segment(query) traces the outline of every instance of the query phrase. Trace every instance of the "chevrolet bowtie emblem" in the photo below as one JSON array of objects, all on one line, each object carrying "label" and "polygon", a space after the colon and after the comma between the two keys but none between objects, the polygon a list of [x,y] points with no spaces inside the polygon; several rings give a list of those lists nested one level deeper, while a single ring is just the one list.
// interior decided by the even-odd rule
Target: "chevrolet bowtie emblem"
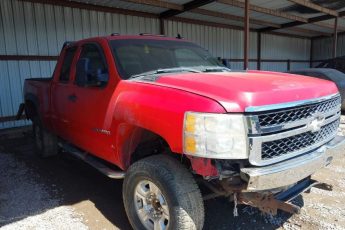
[{"label": "chevrolet bowtie emblem", "polygon": [[314,114],[313,116],[313,120],[310,122],[308,126],[311,132],[318,132],[325,123],[325,117],[322,115],[318,114]]}]

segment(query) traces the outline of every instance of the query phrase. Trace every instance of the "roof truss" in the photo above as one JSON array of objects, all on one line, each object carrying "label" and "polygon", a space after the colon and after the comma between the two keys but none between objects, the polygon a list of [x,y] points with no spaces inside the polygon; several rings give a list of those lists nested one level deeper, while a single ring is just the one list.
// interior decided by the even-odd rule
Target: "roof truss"
[{"label": "roof truss", "polygon": [[[54,0],[50,1],[44,0],[20,0],[25,1],[67,6],[75,8],[80,8],[132,15],[156,18],[160,18],[163,25],[162,20],[172,18],[176,20],[178,15],[184,12],[190,11],[190,12],[203,15],[230,20],[244,22],[244,17],[230,14],[203,9],[200,7],[216,1],[220,3],[242,8],[246,7],[243,1],[235,0],[193,0],[182,5],[170,2],[159,0],[125,0],[128,2],[164,8],[168,9],[159,15],[155,14],[142,12],[97,5],[92,5],[88,3],[83,3],[67,0]],[[262,26],[264,26],[264,28],[252,31],[265,32],[269,32],[279,30],[279,34],[284,33],[290,33],[287,31],[292,31],[304,33],[313,36],[321,35],[324,36],[329,36],[333,32],[321,32],[313,29],[297,28],[292,28],[294,27],[306,24],[312,23],[321,27],[329,29],[334,29],[333,25],[326,23],[320,21],[322,21],[334,18],[333,13],[327,10],[328,14],[312,18],[304,18],[296,15],[290,14],[276,10],[250,4],[249,6],[249,10],[287,19],[293,22],[283,24],[279,24],[266,20],[250,19],[250,23]],[[345,11],[343,12],[337,12],[339,17],[345,16]],[[294,0],[290,1],[306,2],[310,1]],[[340,30],[345,30],[344,27],[337,28]],[[197,20],[199,23],[204,22],[201,20]],[[289,29],[283,32],[282,29]],[[234,26],[237,28],[242,28],[239,26]],[[217,23],[219,24],[226,25],[223,23]]]},{"label": "roof truss", "polygon": [[[250,4],[249,7],[250,10],[253,11],[278,17],[288,19],[294,21],[308,22],[307,21],[307,19],[296,15],[290,14],[276,10],[271,9],[262,7],[256,5]],[[217,2],[224,4],[233,6],[241,8],[245,8],[245,3],[237,0],[217,0]]]},{"label": "roof truss", "polygon": [[[294,21],[292,22],[286,23],[281,25],[281,29],[293,27],[306,24],[313,24],[318,26],[321,27],[329,29],[333,29],[334,26],[326,23],[322,23],[322,21],[334,18],[334,16],[330,15],[331,14],[316,17],[311,19],[306,18],[291,14],[290,14],[277,10],[270,9],[255,5],[251,4],[249,8],[253,11],[277,17],[288,19]],[[217,2],[237,7],[242,8],[244,8],[244,3],[240,1],[236,0],[217,0]],[[261,32],[265,32],[272,31],[277,29],[278,28],[272,26],[265,28],[261,29]],[[345,12],[342,12],[338,13],[337,11],[338,16],[340,17],[345,15]],[[290,0],[292,1],[305,2],[307,1],[294,0]],[[343,28],[338,28],[341,30],[345,30],[345,28],[341,27]]]},{"label": "roof truss", "polygon": [[153,6],[170,9],[171,10],[183,11],[183,6],[181,5],[169,2],[167,2],[159,0],[125,0],[128,2],[140,4],[146,5]]},{"label": "roof truss", "polygon": [[216,1],[217,0],[193,0],[191,1],[186,3],[182,5],[182,10],[170,9],[160,14],[160,18],[164,18],[164,19],[175,16],[184,12],[192,10]]},{"label": "roof truss", "polygon": [[[146,5],[167,8],[168,10],[160,14],[160,19],[166,19],[188,11],[194,13],[213,17],[226,19],[236,21],[244,21],[244,17],[235,15],[207,10],[200,8],[201,6],[206,5],[215,1],[192,1],[182,5],[177,4],[160,0],[126,0],[129,2]],[[309,22],[305,18],[294,15],[288,14],[275,10],[269,9],[254,5],[249,5],[250,9],[259,12],[279,17],[282,17],[291,20],[296,20],[300,22]],[[282,25],[271,22],[262,20],[250,19],[250,23],[262,26],[269,28],[281,29]],[[328,36],[331,34],[316,31],[299,28],[291,28],[290,31],[300,32],[302,33],[315,35],[316,37],[317,33],[324,36]],[[235,0],[217,0],[217,2],[238,7],[243,8],[245,7],[245,3]],[[334,26],[324,23],[318,25],[321,27],[325,27],[332,30]]]},{"label": "roof truss", "polygon": [[338,12],[334,10],[329,9],[313,3],[307,0],[289,0],[290,2],[306,7],[317,11],[323,13],[337,17],[339,16]]}]

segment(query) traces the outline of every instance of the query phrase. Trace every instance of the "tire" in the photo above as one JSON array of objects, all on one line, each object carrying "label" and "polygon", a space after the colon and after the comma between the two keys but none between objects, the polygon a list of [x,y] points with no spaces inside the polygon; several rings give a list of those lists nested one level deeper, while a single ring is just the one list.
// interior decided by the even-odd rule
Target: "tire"
[{"label": "tire", "polygon": [[54,156],[56,156],[58,153],[57,137],[53,134],[46,130],[38,119],[34,119],[32,120],[33,126],[33,133],[36,152],[39,156],[44,158]]},{"label": "tire", "polygon": [[[123,199],[126,212],[132,227],[137,230],[149,229],[190,230],[199,230],[203,228],[204,220],[204,203],[199,188],[190,172],[185,167],[172,157],[165,155],[155,155],[141,160],[133,164],[126,173],[123,185]],[[160,219],[161,228],[154,227],[154,218]],[[144,211],[143,206],[147,200],[147,206],[151,213],[143,215]],[[149,196],[150,192],[156,193],[154,197]],[[157,217],[152,217],[152,210],[154,215],[158,213]],[[145,216],[148,217],[148,221],[144,222]]]}]

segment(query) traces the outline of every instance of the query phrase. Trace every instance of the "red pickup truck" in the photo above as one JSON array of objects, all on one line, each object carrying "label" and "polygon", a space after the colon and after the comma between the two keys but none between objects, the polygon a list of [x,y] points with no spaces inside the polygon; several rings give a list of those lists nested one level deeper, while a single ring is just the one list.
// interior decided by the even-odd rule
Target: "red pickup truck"
[{"label": "red pickup truck", "polygon": [[224,196],[239,204],[247,204],[274,215],[278,209],[293,213],[299,213],[299,207],[288,202],[310,187],[323,185],[309,178],[313,173],[330,163],[333,157],[327,150],[342,143],[343,138],[337,135],[340,117],[340,98],[336,85],[328,81],[282,73],[258,71],[234,72],[222,65],[204,49],[183,39],[148,35],[128,36],[112,35],[114,36],[92,38],[65,44],[51,79],[27,79],[24,86],[25,104],[22,108],[33,124],[36,147],[42,156],[56,155],[62,149],[77,156],[111,178],[123,179],[123,201],[129,219],[134,229],[202,229],[204,220],[204,200]]}]

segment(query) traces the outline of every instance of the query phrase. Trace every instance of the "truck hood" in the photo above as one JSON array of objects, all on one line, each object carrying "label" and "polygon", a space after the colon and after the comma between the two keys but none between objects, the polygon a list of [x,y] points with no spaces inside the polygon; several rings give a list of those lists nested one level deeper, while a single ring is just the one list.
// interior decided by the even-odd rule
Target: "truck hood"
[{"label": "truck hood", "polygon": [[186,91],[201,95],[213,99],[217,101],[225,108],[227,112],[245,112],[245,109],[250,106],[259,106],[276,104],[316,98],[334,94],[338,92],[337,88],[333,82],[314,78],[291,74],[261,71],[248,71],[246,72],[196,73],[185,73],[169,75],[162,75],[153,83]]}]

